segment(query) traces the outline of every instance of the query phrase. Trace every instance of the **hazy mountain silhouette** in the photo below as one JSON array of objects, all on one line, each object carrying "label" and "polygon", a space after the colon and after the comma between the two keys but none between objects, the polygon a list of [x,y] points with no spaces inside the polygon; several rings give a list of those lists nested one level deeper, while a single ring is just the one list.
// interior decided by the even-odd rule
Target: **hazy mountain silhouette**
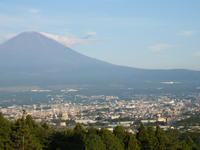
[{"label": "hazy mountain silhouette", "polygon": [[90,58],[79,53],[59,43],[36,32],[24,32],[11,39],[0,46],[0,67],[1,71],[7,71],[15,73],[17,72],[32,73],[56,72],[58,72],[66,70],[79,69],[83,67],[88,67],[88,66],[92,67],[97,65],[100,66],[105,66],[109,67],[111,65],[102,61]]},{"label": "hazy mountain silhouette", "polygon": [[128,67],[119,66],[115,65],[109,63],[85,56],[57,42],[36,32],[24,32],[9,40],[0,46],[0,74],[2,78],[0,80],[2,82],[7,82],[11,85],[13,84],[10,82],[26,82],[31,84],[32,82],[36,83],[41,81],[45,81],[49,84],[60,84],[63,82],[69,82],[73,83],[73,81],[81,82],[82,81],[90,83],[98,81],[113,83],[118,82],[122,82],[141,81],[145,80],[162,81],[170,81],[168,80],[177,81],[190,81],[188,80],[199,81],[200,79],[200,71],[182,70],[154,70],[140,69]]}]

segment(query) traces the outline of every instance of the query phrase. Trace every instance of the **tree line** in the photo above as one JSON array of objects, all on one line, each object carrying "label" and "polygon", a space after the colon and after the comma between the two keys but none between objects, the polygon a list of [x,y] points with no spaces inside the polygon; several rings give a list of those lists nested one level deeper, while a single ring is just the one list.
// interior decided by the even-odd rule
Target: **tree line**
[{"label": "tree line", "polygon": [[114,128],[113,133],[104,128],[98,129],[91,127],[86,131],[81,124],[77,123],[74,129],[67,129],[63,131],[56,131],[49,127],[47,123],[42,124],[41,126],[32,119],[31,115],[26,116],[26,112],[27,111],[23,110],[23,116],[19,119],[12,123],[0,113],[0,150],[10,150],[14,149],[19,150],[198,150],[197,146],[189,136],[181,140],[178,135],[177,131],[173,130],[169,131],[166,134],[158,125],[155,130],[151,126],[147,128],[141,123],[139,127],[136,135],[126,132],[122,126],[118,126]]}]

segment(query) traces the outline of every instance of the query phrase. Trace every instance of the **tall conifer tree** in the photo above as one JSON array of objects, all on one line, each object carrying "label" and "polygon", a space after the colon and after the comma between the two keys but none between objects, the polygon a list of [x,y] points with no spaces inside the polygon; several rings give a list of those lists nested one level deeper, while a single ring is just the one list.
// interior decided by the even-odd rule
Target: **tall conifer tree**
[{"label": "tall conifer tree", "polygon": [[193,141],[189,135],[187,142],[188,145],[191,150],[198,150],[197,146]]},{"label": "tall conifer tree", "polygon": [[147,150],[149,139],[147,131],[144,125],[145,124],[140,124],[140,127],[138,129],[137,138],[140,143],[141,150]]},{"label": "tall conifer tree", "polygon": [[104,128],[101,128],[100,132],[99,134],[103,142],[106,147],[107,150],[122,150],[124,149],[119,140],[119,139],[114,136],[111,132]]},{"label": "tall conifer tree", "polygon": [[140,148],[138,142],[138,141],[132,133],[127,133],[127,137],[125,143],[125,150],[140,150]]},{"label": "tall conifer tree", "polygon": [[102,141],[100,136],[96,134],[90,134],[88,138],[87,137],[86,146],[86,150],[106,150],[106,148],[103,142],[104,141]]},{"label": "tall conifer tree", "polygon": [[0,113],[0,149],[11,149],[11,138],[10,140],[11,130],[10,121],[6,118],[3,117],[2,113]]},{"label": "tall conifer tree", "polygon": [[157,149],[160,150],[166,150],[167,148],[167,146],[169,142],[169,140],[165,134],[165,132],[161,129],[159,125],[157,125],[155,135],[158,141]]},{"label": "tall conifer tree", "polygon": [[126,135],[125,130],[122,126],[118,126],[114,128],[113,132],[115,136],[119,139],[122,146],[125,147],[124,143],[125,141]]},{"label": "tall conifer tree", "polygon": [[30,128],[29,130],[27,123],[26,125],[25,116],[26,112],[27,111],[23,110],[23,114],[22,118],[17,120],[12,126],[12,131],[13,129],[12,135],[13,147],[14,149],[27,150],[38,149],[38,150],[42,149],[42,146],[38,142],[35,137],[31,135]]},{"label": "tall conifer tree", "polygon": [[147,130],[149,138],[148,145],[147,149],[150,150],[155,150],[157,145],[158,145],[158,141],[156,137],[155,136],[155,132],[152,126],[150,126],[150,128],[149,126]]}]

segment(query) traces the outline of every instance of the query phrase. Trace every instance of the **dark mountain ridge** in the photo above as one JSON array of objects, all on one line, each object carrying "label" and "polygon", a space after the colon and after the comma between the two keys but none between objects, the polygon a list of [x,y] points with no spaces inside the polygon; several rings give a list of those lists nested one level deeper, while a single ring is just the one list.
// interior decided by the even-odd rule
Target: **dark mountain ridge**
[{"label": "dark mountain ridge", "polygon": [[104,82],[109,84],[110,83],[132,83],[136,81],[154,81],[158,82],[163,81],[175,81],[179,82],[186,81],[200,82],[200,72],[196,71],[180,69],[168,70],[156,70],[142,69],[120,66],[114,65],[109,63],[85,56],[55,41],[36,32],[24,32],[9,40],[0,46],[0,75],[1,77],[0,82],[9,83],[22,82],[31,84],[41,83],[41,81],[45,81],[46,84],[58,84],[71,83],[71,84],[79,82],[88,83],[100,83]]}]

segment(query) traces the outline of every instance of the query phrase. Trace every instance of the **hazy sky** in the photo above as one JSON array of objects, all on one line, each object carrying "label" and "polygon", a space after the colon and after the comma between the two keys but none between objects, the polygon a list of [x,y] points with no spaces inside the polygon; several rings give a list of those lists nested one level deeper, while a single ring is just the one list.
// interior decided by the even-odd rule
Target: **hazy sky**
[{"label": "hazy sky", "polygon": [[113,0],[75,0],[73,1],[61,0],[7,0],[0,0],[0,43],[2,43],[14,35],[24,31],[38,31],[60,42],[85,55],[118,65],[140,68],[157,69],[185,69],[200,70],[200,0]]}]

